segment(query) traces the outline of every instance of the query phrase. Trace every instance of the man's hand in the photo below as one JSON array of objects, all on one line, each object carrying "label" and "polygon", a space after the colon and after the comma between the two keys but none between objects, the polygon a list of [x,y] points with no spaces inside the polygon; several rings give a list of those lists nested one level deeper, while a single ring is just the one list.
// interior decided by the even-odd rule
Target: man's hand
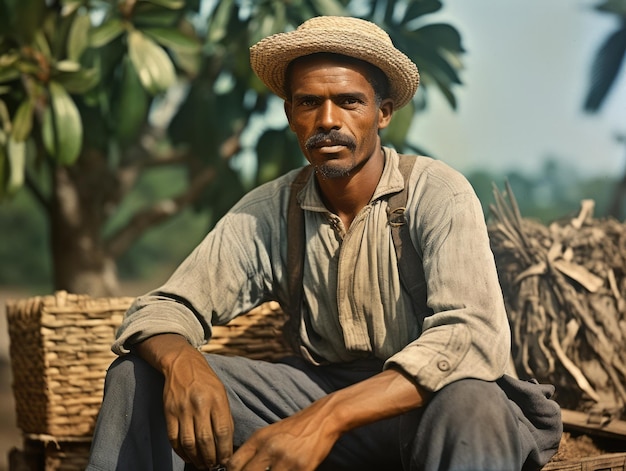
[{"label": "man's hand", "polygon": [[340,435],[335,422],[328,414],[330,410],[330,402],[327,398],[323,398],[305,409],[287,418],[259,430],[255,433],[240,447],[227,464],[228,471],[247,471],[266,470],[269,466],[272,471],[314,471],[328,454]]},{"label": "man's hand", "polygon": [[263,471],[269,469],[273,471],[313,471],[322,463],[342,434],[362,425],[398,415],[424,405],[431,394],[418,386],[397,370],[389,369],[373,377],[331,394],[315,402],[300,412],[256,432],[245,444],[240,447],[227,464],[228,471]]},{"label": "man's hand", "polygon": [[164,410],[169,439],[175,451],[186,461],[201,469],[225,462],[231,457],[233,449],[233,422],[226,393],[223,385],[202,354],[194,348],[181,336],[173,334],[163,334],[148,339],[135,346],[134,351],[145,360],[164,374],[165,382],[163,394]]}]

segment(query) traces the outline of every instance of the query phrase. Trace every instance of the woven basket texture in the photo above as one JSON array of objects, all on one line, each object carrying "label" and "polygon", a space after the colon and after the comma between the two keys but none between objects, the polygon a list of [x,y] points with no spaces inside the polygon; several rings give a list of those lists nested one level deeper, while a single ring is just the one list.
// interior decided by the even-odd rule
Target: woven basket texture
[{"label": "woven basket texture", "polygon": [[[7,301],[7,309],[14,394],[16,403],[17,426],[26,434],[45,434],[58,437],[91,437],[101,402],[106,370],[115,357],[110,348],[123,316],[134,298],[92,298],[88,296],[58,292],[53,295]],[[202,347],[202,351],[230,355],[241,355],[257,359],[273,360],[289,352],[282,340],[281,328],[286,318],[277,303],[267,303],[238,318],[226,326],[215,326],[211,343]]]}]

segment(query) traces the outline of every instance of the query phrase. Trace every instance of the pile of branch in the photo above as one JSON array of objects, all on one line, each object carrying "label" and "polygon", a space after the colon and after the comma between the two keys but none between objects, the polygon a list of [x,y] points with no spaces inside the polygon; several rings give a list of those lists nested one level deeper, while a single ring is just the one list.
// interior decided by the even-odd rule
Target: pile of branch
[{"label": "pile of branch", "polygon": [[554,222],[548,226],[522,217],[509,185],[503,193],[494,188],[495,203],[490,208],[492,219],[489,225],[489,232],[507,307],[512,335],[513,360],[519,377],[534,377],[541,382],[550,382],[556,386],[557,401],[565,408],[586,411],[599,406],[612,408],[619,415],[625,415],[626,389],[626,225],[613,219],[593,219],[593,200],[584,200],[576,218]]}]

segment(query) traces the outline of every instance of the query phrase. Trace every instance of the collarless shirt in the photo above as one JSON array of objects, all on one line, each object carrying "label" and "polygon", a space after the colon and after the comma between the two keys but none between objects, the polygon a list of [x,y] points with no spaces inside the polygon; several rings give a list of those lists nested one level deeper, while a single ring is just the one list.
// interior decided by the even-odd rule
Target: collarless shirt
[{"label": "collarless shirt", "polygon": [[[402,285],[387,216],[388,197],[404,187],[404,179],[398,167],[398,155],[394,150],[385,148],[385,165],[378,185],[370,201],[357,215],[346,231],[339,217],[324,207],[313,175],[298,194],[298,201],[304,212],[305,229],[304,298],[301,322],[299,326],[300,342],[308,357],[318,362],[345,363],[364,358],[376,358],[402,370],[424,388],[435,391],[455,380],[470,377],[493,380],[502,375],[509,359],[510,331],[481,207],[471,186],[462,175],[443,163],[426,157],[418,157],[408,182],[407,217],[412,241],[422,259],[422,265],[414,269],[424,271],[427,282],[427,305],[416,307]],[[291,183],[300,170],[295,170],[252,191],[242,198],[205,238],[162,287],[137,299],[126,315],[113,348],[119,354],[127,353],[131,344],[156,334],[168,332],[182,334],[196,347],[211,339],[211,325],[220,325],[268,300],[275,300],[284,305],[289,300],[287,271],[286,217]],[[430,314],[422,324],[419,320],[425,311]]]}]

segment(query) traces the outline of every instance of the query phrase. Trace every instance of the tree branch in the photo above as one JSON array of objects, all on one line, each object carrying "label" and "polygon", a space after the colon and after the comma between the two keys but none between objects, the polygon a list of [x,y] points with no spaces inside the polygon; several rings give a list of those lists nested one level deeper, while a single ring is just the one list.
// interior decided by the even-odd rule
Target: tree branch
[{"label": "tree branch", "polygon": [[51,210],[51,205],[49,201],[36,182],[31,176],[28,172],[25,172],[25,182],[26,186],[30,191],[36,200],[44,210],[45,212],[49,214]]},{"label": "tree branch", "polygon": [[129,220],[127,224],[109,238],[105,243],[105,250],[112,258],[116,259],[122,254],[144,233],[149,229],[180,213],[185,208],[198,199],[202,192],[214,179],[216,174],[214,169],[208,168],[198,174],[191,182],[187,190],[183,193],[174,198],[162,200],[151,207],[137,213]]},{"label": "tree branch", "polygon": [[141,143],[132,147],[126,151],[123,160],[126,164],[120,165],[115,173],[115,179],[118,183],[114,190],[107,199],[116,207],[132,189],[145,169],[175,165],[189,164],[191,156],[187,149],[169,149],[165,152],[156,150],[157,146],[153,138],[147,138],[147,143],[145,137]]}]

